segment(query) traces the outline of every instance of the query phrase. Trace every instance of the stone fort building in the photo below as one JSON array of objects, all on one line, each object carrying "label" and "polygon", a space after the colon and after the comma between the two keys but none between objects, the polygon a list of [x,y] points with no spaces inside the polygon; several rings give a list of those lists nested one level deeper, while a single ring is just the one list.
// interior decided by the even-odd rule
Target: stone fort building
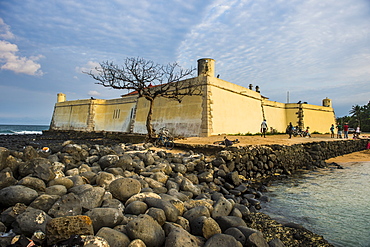
[{"label": "stone fort building", "polygon": [[[162,127],[166,127],[175,135],[188,137],[193,136],[208,136],[222,134],[235,134],[256,133],[260,132],[260,125],[265,117],[269,127],[278,132],[285,132],[287,126],[291,121],[294,126],[299,125],[303,128],[309,126],[311,132],[328,133],[331,124],[335,124],[335,115],[329,98],[323,99],[322,106],[303,103],[283,103],[272,101],[261,95],[257,87],[254,91],[251,84],[249,89],[215,77],[215,60],[208,58],[198,59],[198,77],[187,80],[196,79],[202,83],[202,96],[186,96],[181,103],[161,97],[155,99],[154,103],[152,120],[153,128],[158,130]],[[149,104],[145,98],[138,98],[136,94],[128,94],[116,99],[90,99],[66,101],[66,94],[59,93],[57,98],[50,127],[51,130],[97,131],[136,133],[146,134],[146,120]]]}]

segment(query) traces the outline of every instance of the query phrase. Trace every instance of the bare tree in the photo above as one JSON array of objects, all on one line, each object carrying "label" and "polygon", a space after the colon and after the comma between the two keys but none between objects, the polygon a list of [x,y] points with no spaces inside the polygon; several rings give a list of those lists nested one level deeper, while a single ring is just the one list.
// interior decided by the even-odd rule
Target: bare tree
[{"label": "bare tree", "polygon": [[187,69],[183,69],[176,62],[165,65],[156,64],[152,61],[141,58],[126,58],[123,65],[119,66],[110,61],[100,63],[100,67],[95,68],[96,71],[84,72],[94,79],[98,81],[96,84],[98,84],[115,89],[125,89],[137,93],[139,97],[143,97],[150,102],[149,109],[146,121],[147,135],[150,140],[153,136],[152,117],[154,100],[158,97],[163,97],[175,100],[180,103],[185,96],[200,95],[202,94],[201,85],[198,80],[194,79],[190,80],[185,80],[186,78],[191,76],[195,70],[195,68]]}]

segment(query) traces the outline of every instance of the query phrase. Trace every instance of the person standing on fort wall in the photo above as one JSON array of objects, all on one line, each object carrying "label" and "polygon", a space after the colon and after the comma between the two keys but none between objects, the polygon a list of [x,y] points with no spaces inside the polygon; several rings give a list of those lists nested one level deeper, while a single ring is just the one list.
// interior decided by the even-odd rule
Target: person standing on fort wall
[{"label": "person standing on fort wall", "polygon": [[262,136],[267,137],[265,135],[267,131],[268,126],[267,125],[266,119],[264,119],[261,124],[261,138]]},{"label": "person standing on fort wall", "polygon": [[346,139],[348,139],[348,130],[349,128],[348,123],[345,123],[344,127],[343,125],[344,137]]}]

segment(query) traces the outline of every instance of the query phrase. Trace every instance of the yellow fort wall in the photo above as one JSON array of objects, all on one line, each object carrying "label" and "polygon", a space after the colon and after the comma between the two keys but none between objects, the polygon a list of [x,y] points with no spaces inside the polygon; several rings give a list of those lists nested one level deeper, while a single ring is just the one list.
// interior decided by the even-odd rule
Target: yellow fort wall
[{"label": "yellow fort wall", "polygon": [[209,112],[211,120],[211,128],[208,135],[246,133],[254,133],[259,131],[262,116],[261,97],[259,93],[253,91],[237,85],[212,77],[208,86],[210,94]]},{"label": "yellow fort wall", "polygon": [[[303,116],[302,120],[305,127],[309,126],[311,132],[328,133],[330,126],[336,121],[330,99],[323,99],[324,106],[305,104],[291,103],[287,104],[268,100],[258,92],[214,77],[214,59],[199,59],[198,64],[198,77],[192,79],[202,84],[203,96],[185,96],[181,103],[158,96],[154,101],[152,120],[153,128],[158,131],[161,127],[167,127],[174,135],[187,136],[206,136],[224,134],[237,134],[256,133],[260,132],[260,126],[264,117],[267,121],[268,127],[278,132],[284,132],[290,121],[296,127],[298,119],[298,110],[302,112]],[[142,97],[138,98],[135,94],[109,100],[93,99],[66,101],[66,96],[60,92],[57,97],[58,101],[55,105],[50,129],[57,130],[104,131],[136,133],[147,134],[146,121],[149,108],[149,101]]]}]

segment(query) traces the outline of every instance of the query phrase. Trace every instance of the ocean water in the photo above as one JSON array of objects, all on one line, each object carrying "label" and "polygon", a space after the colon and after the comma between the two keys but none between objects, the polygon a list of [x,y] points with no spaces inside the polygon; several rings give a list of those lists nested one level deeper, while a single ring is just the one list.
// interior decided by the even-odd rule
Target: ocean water
[{"label": "ocean water", "polygon": [[266,213],[279,222],[284,223],[289,222],[293,222],[301,225],[315,233],[323,236],[328,241],[335,246],[340,247],[370,247],[370,161],[364,162],[349,163],[351,166],[343,169],[327,168],[314,171],[295,177],[283,182],[279,181],[273,183],[266,195],[270,196],[271,201],[263,204],[262,212]]},{"label": "ocean water", "polygon": [[44,130],[48,130],[49,129],[49,125],[4,125],[0,124],[0,134],[14,135],[19,134],[42,134],[43,129]]}]

